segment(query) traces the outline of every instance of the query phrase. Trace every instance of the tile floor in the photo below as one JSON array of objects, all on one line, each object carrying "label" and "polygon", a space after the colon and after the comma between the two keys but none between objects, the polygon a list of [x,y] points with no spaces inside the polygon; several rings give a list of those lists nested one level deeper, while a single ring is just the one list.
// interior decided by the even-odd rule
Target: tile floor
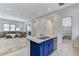
[{"label": "tile floor", "polygon": [[[50,56],[79,56],[79,48],[73,48],[72,41],[70,40],[65,39],[61,42],[63,43],[58,43],[58,46],[56,47],[58,47],[56,51],[51,54]],[[12,56],[10,55],[14,56],[12,55],[23,56],[27,56],[29,54],[25,54],[28,53],[25,51],[30,49],[22,48],[24,49],[20,49],[22,50],[15,53],[8,54],[8,56]],[[21,53],[20,54],[20,52],[21,52]],[[25,52],[26,53],[24,53],[24,52]],[[19,54],[18,55],[18,53],[19,53]]]},{"label": "tile floor", "polygon": [[29,56],[28,53],[28,47],[26,47],[21,49],[20,49],[17,51],[10,53],[6,55],[3,56]]},{"label": "tile floor", "polygon": [[74,48],[72,44],[72,41],[71,40],[63,39],[62,43],[58,43],[58,47],[56,51],[49,56],[79,56],[79,48]]}]

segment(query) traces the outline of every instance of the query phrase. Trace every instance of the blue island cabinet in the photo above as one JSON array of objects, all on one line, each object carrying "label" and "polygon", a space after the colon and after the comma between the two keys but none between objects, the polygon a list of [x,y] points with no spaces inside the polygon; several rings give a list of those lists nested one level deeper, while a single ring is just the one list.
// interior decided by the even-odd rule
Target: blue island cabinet
[{"label": "blue island cabinet", "polygon": [[[56,47],[57,43],[56,39],[57,40],[56,38],[52,38],[48,40],[41,43],[37,43],[32,41],[30,41],[30,56],[47,56],[51,54],[55,49]],[[56,45],[53,44],[55,43]],[[53,47],[55,46],[55,48]]]}]

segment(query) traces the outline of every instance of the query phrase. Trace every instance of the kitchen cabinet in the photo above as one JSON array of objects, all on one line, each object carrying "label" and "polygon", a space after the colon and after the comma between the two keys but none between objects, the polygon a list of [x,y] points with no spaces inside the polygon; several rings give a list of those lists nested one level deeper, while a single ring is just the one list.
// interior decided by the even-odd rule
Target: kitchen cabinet
[{"label": "kitchen cabinet", "polygon": [[75,39],[74,41],[73,39],[73,47],[79,48],[79,39]]},{"label": "kitchen cabinet", "polygon": [[[57,43],[57,39],[55,38],[50,38],[52,39],[48,38],[50,39],[40,43],[38,43],[31,41],[30,42],[30,56],[47,56],[51,54],[52,52],[56,50],[57,46],[56,47]],[[55,46],[55,44],[56,44],[56,45]]]}]

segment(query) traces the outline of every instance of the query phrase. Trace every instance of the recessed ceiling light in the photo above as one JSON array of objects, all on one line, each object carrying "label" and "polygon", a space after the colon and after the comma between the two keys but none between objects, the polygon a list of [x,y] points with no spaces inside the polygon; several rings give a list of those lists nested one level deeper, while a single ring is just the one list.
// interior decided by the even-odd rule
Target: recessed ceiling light
[{"label": "recessed ceiling light", "polygon": [[51,10],[49,7],[48,10]]},{"label": "recessed ceiling light", "polygon": [[10,8],[6,8],[7,11],[10,11]]}]

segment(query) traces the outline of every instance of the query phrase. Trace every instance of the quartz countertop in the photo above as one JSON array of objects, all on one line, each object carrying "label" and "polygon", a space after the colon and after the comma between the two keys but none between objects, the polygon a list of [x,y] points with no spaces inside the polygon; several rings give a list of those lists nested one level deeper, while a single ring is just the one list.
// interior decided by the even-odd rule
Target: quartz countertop
[{"label": "quartz countertop", "polygon": [[39,39],[38,37],[34,37],[31,36],[27,37],[27,39],[32,41],[38,43],[38,44],[48,40],[52,38],[55,38],[57,36],[49,36],[49,38],[43,39]]}]

